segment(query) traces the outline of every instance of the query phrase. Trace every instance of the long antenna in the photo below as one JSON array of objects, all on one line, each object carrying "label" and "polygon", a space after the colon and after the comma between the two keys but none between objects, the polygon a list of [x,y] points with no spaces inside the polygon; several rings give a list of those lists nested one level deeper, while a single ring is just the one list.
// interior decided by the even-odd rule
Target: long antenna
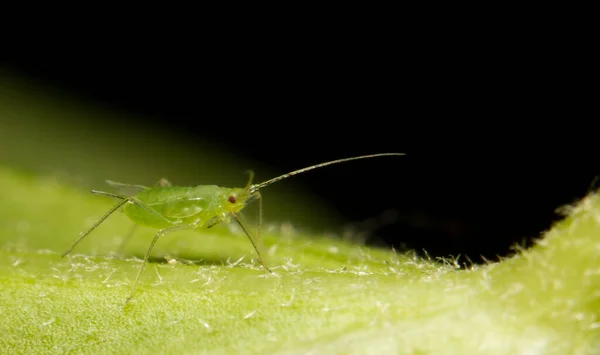
[{"label": "long antenna", "polygon": [[267,186],[279,181],[298,174],[311,170],[329,165],[346,162],[348,161],[362,159],[378,157],[385,156],[402,156],[407,155],[404,153],[380,153],[378,154],[366,155],[335,160],[326,162],[296,170],[271,179],[261,183],[252,185],[250,188],[250,193],[253,193]]}]

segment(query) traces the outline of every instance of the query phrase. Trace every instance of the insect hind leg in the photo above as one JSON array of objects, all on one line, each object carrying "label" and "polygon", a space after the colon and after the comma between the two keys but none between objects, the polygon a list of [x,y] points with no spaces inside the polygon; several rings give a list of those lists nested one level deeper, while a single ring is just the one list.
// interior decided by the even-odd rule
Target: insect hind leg
[{"label": "insect hind leg", "polygon": [[143,209],[147,212],[152,214],[157,217],[162,219],[169,224],[173,224],[173,222],[168,219],[158,212],[140,201],[137,198],[123,195],[116,194],[95,190],[91,190],[92,193],[97,195],[111,197],[116,198],[122,200],[113,207],[95,223],[84,233],[82,233],[78,239],[74,243],[61,257],[65,257],[67,255],[88,235],[113,213],[121,207],[127,203],[133,203]]},{"label": "insect hind leg", "polygon": [[113,207],[106,213],[96,222],[85,232],[80,234],[80,236],[65,253],[63,253],[61,257],[65,257],[67,255],[88,235],[113,213],[121,207],[128,202],[129,199],[124,199]]},{"label": "insect hind leg", "polygon": [[163,215],[158,212],[135,197],[116,194],[95,190],[91,190],[91,192],[98,195],[116,198],[126,200],[123,204],[127,202],[132,203],[143,209],[147,212],[155,216],[156,217],[161,219],[168,224],[175,224]]}]

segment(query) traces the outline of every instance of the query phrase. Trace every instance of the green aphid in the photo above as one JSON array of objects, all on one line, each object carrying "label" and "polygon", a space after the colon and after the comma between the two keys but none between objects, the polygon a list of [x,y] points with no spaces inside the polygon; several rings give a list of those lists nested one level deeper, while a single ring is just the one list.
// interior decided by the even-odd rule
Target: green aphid
[{"label": "green aphid", "polygon": [[401,156],[405,153],[382,153],[342,159],[326,162],[290,172],[258,184],[252,184],[253,174],[251,170],[248,184],[243,188],[235,188],[219,187],[215,185],[202,185],[194,187],[182,187],[172,186],[167,180],[162,179],[153,187],[125,184],[107,181],[110,185],[141,190],[136,196],[127,196],[94,190],[90,192],[99,195],[111,197],[121,200],[76,240],[75,242],[62,256],[66,256],[92,231],[114,212],[123,207],[124,213],[137,225],[160,229],[153,239],[146,253],[141,267],[133,284],[131,293],[126,302],[132,298],[137,284],[147,262],[152,249],[160,237],[172,232],[188,229],[209,228],[221,222],[229,223],[232,219],[236,221],[247,236],[256,251],[259,261],[266,270],[271,271],[265,264],[258,248],[246,225],[240,217],[241,210],[252,201],[259,200],[259,221],[257,234],[259,238],[262,221],[262,202],[259,190],[276,182],[307,171],[329,165],[353,160],[386,156]]}]

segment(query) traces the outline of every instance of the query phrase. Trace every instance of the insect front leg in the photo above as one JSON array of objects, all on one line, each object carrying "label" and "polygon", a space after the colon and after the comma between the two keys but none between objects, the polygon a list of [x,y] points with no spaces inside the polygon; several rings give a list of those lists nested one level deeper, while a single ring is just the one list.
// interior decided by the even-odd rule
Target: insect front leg
[{"label": "insect front leg", "polygon": [[257,255],[262,266],[268,271],[272,273],[272,272],[265,264],[258,247],[248,230],[240,215],[239,215],[232,213],[232,215],[238,224],[242,229],[247,236],[254,248],[257,253]]},{"label": "insect front leg", "polygon": [[[257,243],[262,246],[262,240],[261,235],[263,220],[263,208],[262,195],[257,191],[252,193],[246,202],[246,206],[247,205],[256,200],[258,200],[258,218],[257,239]],[[255,246],[260,260],[264,267],[264,263],[258,251],[259,247]],[[245,229],[246,234],[250,239],[253,244],[252,239]],[[238,224],[243,223],[243,219],[239,219]],[[251,179],[249,183],[251,183]],[[268,269],[268,267],[267,270],[272,271]]]},{"label": "insect front leg", "polygon": [[262,244],[261,232],[263,219],[263,210],[262,195],[258,191],[253,194],[252,193],[253,199],[258,199],[259,205],[259,209],[258,220],[259,218],[257,233],[257,237],[260,243]]}]

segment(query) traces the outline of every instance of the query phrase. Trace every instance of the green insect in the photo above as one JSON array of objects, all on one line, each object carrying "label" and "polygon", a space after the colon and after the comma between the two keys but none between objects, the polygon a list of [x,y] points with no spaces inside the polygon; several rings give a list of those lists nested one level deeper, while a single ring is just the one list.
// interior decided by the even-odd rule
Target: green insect
[{"label": "green insect", "polygon": [[322,163],[290,172],[258,184],[252,184],[253,174],[251,170],[248,184],[243,188],[235,188],[219,187],[215,185],[202,185],[194,187],[182,187],[172,186],[166,179],[161,179],[155,188],[138,185],[131,185],[107,181],[110,185],[138,189],[139,193],[134,196],[128,196],[93,190],[93,194],[115,198],[121,200],[78,238],[74,243],[61,257],[66,256],[91,232],[113,213],[122,207],[127,217],[132,220],[135,224],[159,229],[149,246],[132,287],[131,293],[126,303],[133,297],[138,282],[150,255],[151,251],[159,238],[173,232],[189,229],[208,228],[222,222],[229,223],[232,219],[237,222],[248,238],[256,251],[260,263],[267,271],[272,272],[265,264],[258,248],[246,225],[240,217],[241,210],[252,201],[259,200],[259,221],[257,233],[259,237],[262,223],[262,202],[259,190],[274,183],[300,173],[325,166],[354,160],[386,156],[403,156],[405,153],[381,153],[341,159]]}]

